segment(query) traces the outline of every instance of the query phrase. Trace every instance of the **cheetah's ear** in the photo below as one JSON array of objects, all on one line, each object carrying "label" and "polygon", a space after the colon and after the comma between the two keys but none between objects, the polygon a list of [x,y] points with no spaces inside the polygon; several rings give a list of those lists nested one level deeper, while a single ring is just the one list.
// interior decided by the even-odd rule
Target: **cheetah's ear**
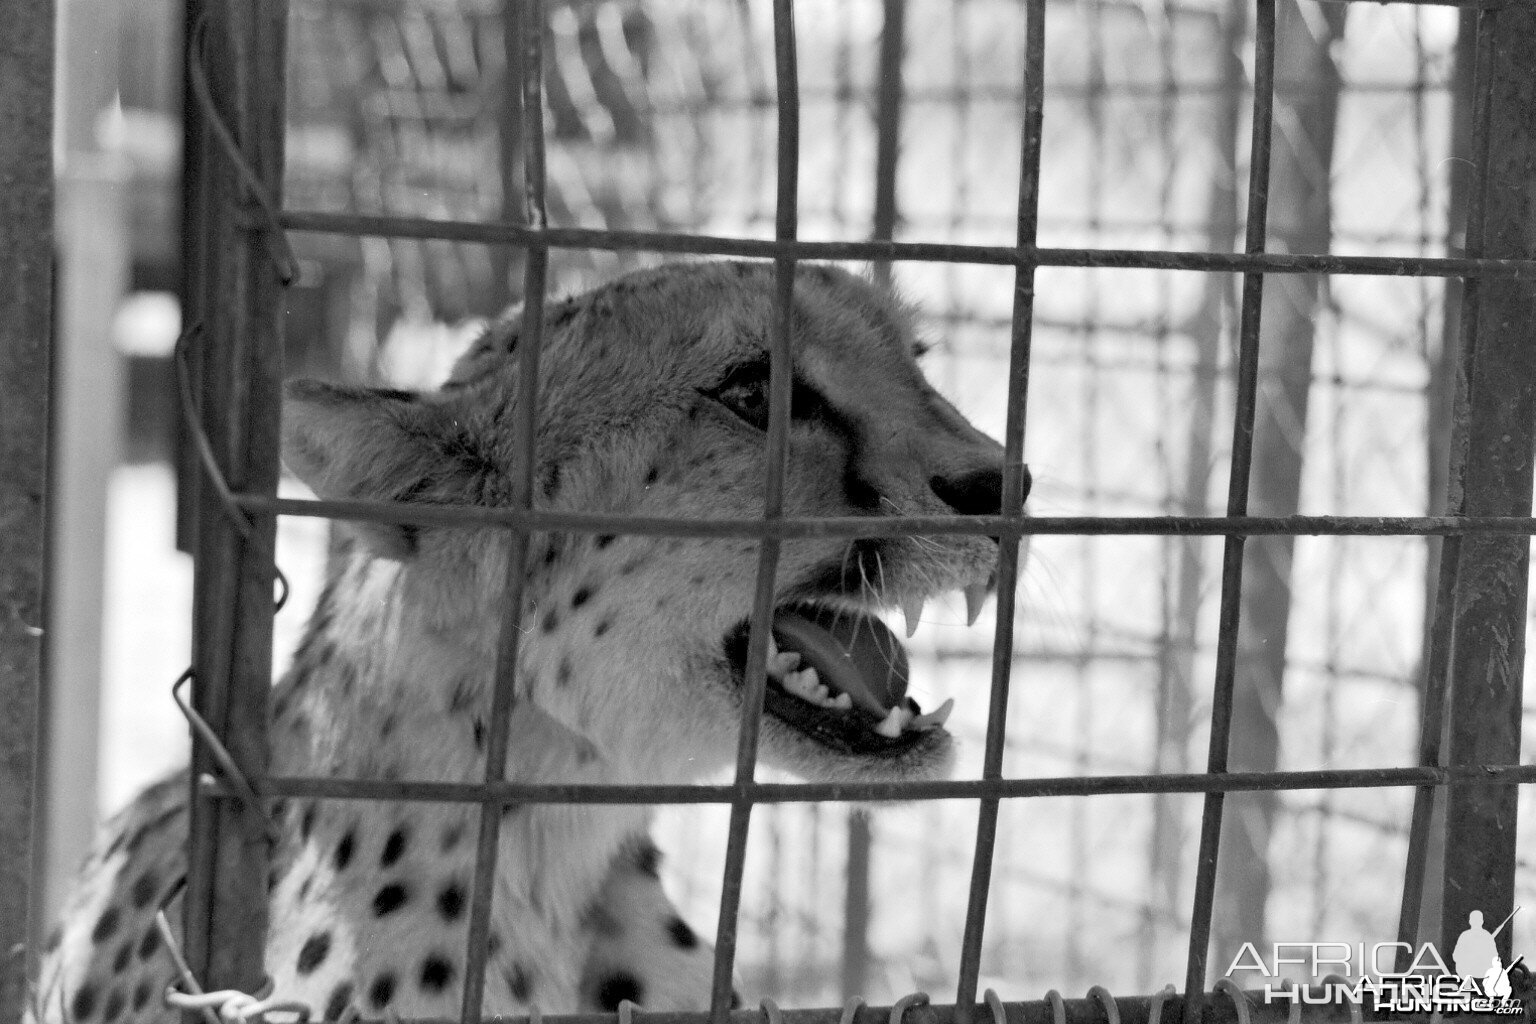
[{"label": "cheetah's ear", "polygon": [[[431,443],[435,410],[410,392],[344,386],[309,380],[296,380],[286,383],[282,422],[283,461],[322,500],[400,500],[420,491],[423,482],[442,470]],[[375,523],[348,523],[377,554],[403,560],[415,552],[417,530],[413,527]]]}]

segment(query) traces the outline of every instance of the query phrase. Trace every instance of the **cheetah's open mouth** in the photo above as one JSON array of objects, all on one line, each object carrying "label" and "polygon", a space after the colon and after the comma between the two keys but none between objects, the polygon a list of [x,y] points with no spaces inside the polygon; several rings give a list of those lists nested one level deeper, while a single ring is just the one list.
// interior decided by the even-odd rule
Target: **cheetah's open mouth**
[{"label": "cheetah's open mouth", "polygon": [[[852,755],[894,754],[915,746],[926,732],[941,728],[953,705],[948,699],[938,710],[927,715],[907,693],[908,657],[896,635],[875,617],[853,609],[813,603],[794,603],[775,610],[768,659],[768,685],[765,695],[765,711],[824,746]],[[726,635],[725,649],[738,683],[745,681],[749,623],[742,622]]]}]

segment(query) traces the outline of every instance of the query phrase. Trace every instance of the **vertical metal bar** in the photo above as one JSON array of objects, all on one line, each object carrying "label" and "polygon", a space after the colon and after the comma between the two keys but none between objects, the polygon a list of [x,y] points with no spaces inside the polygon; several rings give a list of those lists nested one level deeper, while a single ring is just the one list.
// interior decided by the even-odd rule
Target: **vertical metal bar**
[{"label": "vertical metal bar", "polygon": [[29,920],[33,919],[34,805],[43,748],[39,716],[44,626],[45,508],[53,250],[53,128],[54,8],[52,0],[0,0],[0,22],[7,26],[5,42],[0,44],[0,136],[7,140],[0,155],[0,277],[0,505],[0,673],[0,699],[7,712],[0,720],[0,953],[0,1020],[21,1020],[27,996],[27,957],[10,954],[29,945]]},{"label": "vertical metal bar", "polygon": [[[538,378],[548,251],[541,237],[528,246],[525,267],[523,320],[518,347],[518,396],[513,425],[513,443],[520,460],[513,478],[512,506],[523,510],[532,509],[537,458]],[[486,755],[485,781],[490,785],[504,780],[511,716],[515,704],[526,559],[530,535],[519,528],[510,535]],[[517,6],[516,26],[511,27],[520,42],[522,81],[522,148],[524,156],[525,219],[530,228],[543,229],[546,225],[546,186],[543,108],[543,0],[525,0]],[[487,949],[502,816],[500,802],[492,799],[481,805],[470,910],[461,1019],[466,1024],[478,1024],[482,1017]]]},{"label": "vertical metal bar", "polygon": [[[503,80],[496,96],[501,105],[498,118],[498,154],[502,193],[500,219],[505,222],[523,222],[526,210],[526,181],[522,169],[526,156],[523,149],[522,128],[524,121],[523,93],[525,81],[523,52],[516,27],[522,0],[504,0],[501,5],[504,61]],[[492,293],[494,302],[506,305],[519,298],[513,290],[512,275],[520,262],[526,275],[526,263],[519,258],[519,250],[511,246],[492,247],[489,257],[494,279]]]},{"label": "vertical metal bar", "polygon": [[[775,579],[781,544],[776,538],[761,541],[747,653],[747,666],[735,775],[738,793],[731,806],[720,912],[717,925],[711,1000],[711,1024],[724,1024],[731,1000],[739,912],[752,802],[744,787],[754,778],[766,679],[767,644],[771,630]],[[770,344],[770,409],[766,454],[764,518],[771,521],[783,517],[783,485],[786,466],[792,375],[793,292],[796,260],[791,256],[775,259],[775,322]],[[798,231],[799,95],[793,0],[774,0],[773,13],[778,136],[777,149],[776,240],[795,240]]]},{"label": "vertical metal bar", "polygon": [[[1268,178],[1274,212],[1265,225],[1279,248],[1288,252],[1327,252],[1332,235],[1331,194],[1335,133],[1342,80],[1332,53],[1345,34],[1348,4],[1328,4],[1306,17],[1298,0],[1279,0],[1277,7],[1277,104],[1289,129],[1276,140]],[[1305,451],[1295,440],[1307,434],[1318,318],[1325,300],[1322,276],[1297,274],[1269,281],[1258,332],[1264,339],[1255,373],[1265,383],[1256,400],[1246,513],[1257,516],[1287,516],[1299,511]],[[1277,715],[1283,699],[1290,617],[1295,536],[1256,537],[1245,541],[1231,720],[1231,770],[1273,772],[1279,765],[1280,739]],[[1271,883],[1268,853],[1281,798],[1274,790],[1230,795],[1225,801],[1222,846],[1230,853],[1219,871],[1214,912],[1214,954],[1229,959],[1247,941],[1263,947],[1265,916]]]},{"label": "vertical metal bar", "polygon": [[[279,389],[283,371],[281,283],[262,230],[245,217],[246,197],[226,154],[205,152],[203,301],[203,369],[199,415],[222,473],[235,490],[275,495],[278,476]],[[248,777],[259,782],[267,769],[267,701],[271,683],[274,518],[252,515],[248,540],[207,487],[200,488],[194,586],[194,704]],[[204,792],[195,781],[214,767],[207,747],[194,739],[192,817],[185,913],[188,960],[204,988],[254,990],[262,984],[267,912],[266,885],[269,846],[262,809]],[[203,62],[221,115],[231,127],[245,160],[269,194],[280,201],[283,174],[286,0],[258,4],[210,0]]]},{"label": "vertical metal bar", "polygon": [[[1007,414],[1005,423],[1002,515],[1015,519],[1023,517],[1023,451],[1031,353],[1036,264],[1027,258],[1016,269],[1012,310]],[[1020,177],[1017,219],[1017,246],[1022,254],[1032,254],[1037,241],[1044,100],[1046,0],[1028,0],[1026,11],[1026,41]],[[999,541],[996,621],[983,779],[1001,779],[1013,645],[1020,544],[1017,536],[1005,536]],[[960,1024],[969,1024],[976,999],[1000,803],[995,797],[979,801],[977,831],[957,985],[956,1010]]]},{"label": "vertical metal bar", "polygon": [[[1459,490],[1465,515],[1531,515],[1536,442],[1536,350],[1530,343],[1530,324],[1536,321],[1536,285],[1529,281],[1489,279],[1468,290],[1471,334],[1464,339],[1457,381],[1467,395],[1457,417],[1455,446],[1466,452],[1453,467],[1453,493]],[[1530,539],[1468,536],[1460,542],[1450,668],[1449,765],[1510,764],[1519,761]],[[1529,259],[1536,254],[1530,214],[1536,204],[1536,82],[1530,72],[1530,54],[1536,46],[1536,10],[1527,4],[1480,11],[1474,93],[1486,129],[1470,157],[1476,172],[1469,203],[1468,254]],[[1441,935],[1452,946],[1475,909],[1493,922],[1513,911],[1518,793],[1517,786],[1452,787],[1447,796]],[[1511,929],[1504,929],[1496,940],[1503,959],[1511,958]]]},{"label": "vertical metal bar", "polygon": [[[1156,770],[1161,773],[1188,771],[1190,739],[1194,720],[1194,669],[1200,611],[1206,599],[1204,581],[1207,562],[1204,538],[1171,538],[1178,542],[1176,586],[1167,653],[1159,667],[1159,695],[1156,720]],[[1212,101],[1220,105],[1207,142],[1220,159],[1206,204],[1207,248],[1213,252],[1229,252],[1237,236],[1237,164],[1240,141],[1241,93],[1246,74],[1240,49],[1246,35],[1248,0],[1231,0],[1215,14],[1214,32],[1220,68],[1220,88]],[[1223,319],[1237,304],[1232,276],[1212,273],[1204,279],[1199,307],[1190,328],[1196,350],[1182,486],[1182,515],[1206,516],[1214,437]],[[1159,794],[1154,796],[1150,872],[1163,911],[1174,911],[1183,882],[1182,855],[1185,832],[1178,809],[1182,798]]]},{"label": "vertical metal bar", "polygon": [[[1431,372],[1430,416],[1430,514],[1465,515],[1460,468],[1467,456],[1465,431],[1453,431],[1453,424],[1465,420],[1465,381],[1455,371],[1462,358],[1462,346],[1476,337],[1477,280],[1446,279],[1441,354]],[[1439,765],[1443,760],[1445,700],[1448,690],[1461,537],[1427,538],[1433,562],[1427,575],[1425,646],[1420,712],[1419,765]],[[1473,201],[1477,203],[1477,222],[1481,222],[1481,199],[1472,199],[1467,153],[1486,153],[1488,112],[1486,94],[1473,92],[1473,70],[1478,61],[1479,43],[1476,11],[1460,11],[1451,111],[1451,139],[1449,156],[1448,255],[1466,255]],[[1412,950],[1427,933],[1439,931],[1438,884],[1444,861],[1443,835],[1434,834],[1437,817],[1443,826],[1445,791],[1430,786],[1416,788],[1408,838],[1398,937],[1410,949],[1398,948],[1398,970],[1406,973],[1412,961]],[[1425,879],[1433,879],[1434,890],[1426,901]],[[1427,909],[1433,920],[1422,920]],[[1452,344],[1458,334],[1463,344]]]},{"label": "vertical metal bar", "polygon": [[[883,26],[880,40],[877,90],[875,114],[876,148],[872,239],[882,241],[892,240],[898,217],[897,178],[904,90],[903,79],[907,0],[883,0]],[[891,266],[889,261],[877,261],[873,268],[876,279],[885,285],[890,282]]]},{"label": "vertical metal bar", "polygon": [[[907,0],[884,0],[875,113],[876,149],[872,239],[892,241],[898,216],[897,179],[904,86],[903,81]],[[873,837],[869,812],[857,807],[847,813],[847,865],[845,880],[841,985],[844,1000],[864,992],[867,983],[870,963],[868,932],[871,910],[870,879]],[[885,286],[891,284],[892,270],[890,261],[880,260],[873,264],[874,279]]]},{"label": "vertical metal bar", "polygon": [[[1276,20],[1276,0],[1256,0],[1253,115],[1244,252],[1257,254],[1265,249],[1272,122]],[[1258,351],[1264,279],[1262,273],[1244,273],[1239,328],[1239,351],[1227,509],[1229,517],[1246,514],[1257,402]],[[1210,740],[1207,769],[1212,774],[1226,772],[1232,719],[1245,538],[1233,535],[1225,541]],[[1185,984],[1186,1014],[1196,1019],[1203,999],[1222,820],[1223,793],[1209,793],[1204,802]]]}]

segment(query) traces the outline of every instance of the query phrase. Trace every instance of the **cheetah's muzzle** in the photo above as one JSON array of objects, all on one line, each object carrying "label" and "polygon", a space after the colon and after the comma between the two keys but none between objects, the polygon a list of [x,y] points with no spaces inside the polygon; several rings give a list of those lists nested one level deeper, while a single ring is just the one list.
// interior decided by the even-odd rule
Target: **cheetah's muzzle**
[{"label": "cheetah's muzzle", "polygon": [[[948,700],[936,711],[927,715],[907,693],[908,657],[896,635],[875,617],[848,607],[803,602],[782,606],[775,611],[767,664],[766,712],[808,737],[833,750],[856,755],[889,755],[906,751],[921,742],[925,733],[942,728],[954,703]],[[745,681],[749,624],[744,621],[729,631],[725,639],[726,654],[738,684]]]}]

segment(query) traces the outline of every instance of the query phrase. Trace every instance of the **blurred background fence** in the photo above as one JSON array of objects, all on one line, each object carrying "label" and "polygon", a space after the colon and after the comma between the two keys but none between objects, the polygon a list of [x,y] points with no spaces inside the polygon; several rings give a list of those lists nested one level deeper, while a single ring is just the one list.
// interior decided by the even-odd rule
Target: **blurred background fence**
[{"label": "blurred background fence", "polygon": [[[802,112],[800,237],[843,240],[891,230],[898,240],[1013,244],[1025,11],[1015,0],[839,0],[798,5]],[[550,223],[772,237],[774,122],[769,5],[761,0],[567,0],[547,5]],[[1040,231],[1042,246],[1233,251],[1245,196],[1251,0],[1052,0]],[[1236,282],[1230,275],[1148,270],[1040,269],[1026,454],[1037,514],[1205,514],[1220,510],[1230,431]],[[173,551],[169,343],[175,337],[177,97],[177,12],[168,0],[124,0],[117,101],[99,112],[98,141],[128,166],[131,274],[115,333],[123,355],[129,444],[110,488],[100,803],[110,809],[185,753],[181,721],[161,692],[186,664],[189,580]],[[509,76],[500,0],[292,0],[288,208],[486,220],[518,218],[515,74]],[[1467,91],[1458,74],[1459,12],[1447,7],[1281,1],[1270,249],[1378,255],[1454,255]],[[1199,771],[1208,737],[1220,538],[1040,537],[1032,547],[1019,626],[1006,775],[1061,775]],[[1439,510],[1456,288],[1439,279],[1280,275],[1268,279],[1252,514],[1414,515]],[[1232,767],[1235,771],[1416,764],[1420,663],[1433,540],[1393,537],[1261,538],[1249,541]],[[955,977],[975,825],[972,807],[942,803],[865,812],[835,806],[765,805],[755,812],[737,961],[747,992],[824,1006],[855,990],[880,1003]],[[1003,804],[983,974],[1006,998],[1033,997],[1047,986],[1148,992],[1182,977],[1200,802],[1197,794],[1019,800]],[[1219,977],[1242,941],[1387,941],[1396,937],[1411,790],[1252,793],[1229,797],[1213,959]],[[289,371],[430,387],[484,317],[517,300],[517,253],[480,244],[296,234],[303,277],[289,295]],[[893,284],[922,310],[929,376],[984,429],[1002,434],[1012,268],[898,263]],[[918,700],[955,695],[964,773],[979,767],[992,631],[965,628],[963,609],[936,603],[911,643]],[[696,923],[716,917],[727,810],[688,806],[660,815],[669,889]],[[278,622],[281,664],[313,597],[325,540],[314,523],[284,522],[278,559],[298,588]],[[550,280],[568,292],[655,257],[557,249]],[[1536,869],[1520,860],[1516,903],[1536,898]],[[875,168],[895,156],[895,193],[880,197]],[[80,851],[56,850],[57,875]]]}]

